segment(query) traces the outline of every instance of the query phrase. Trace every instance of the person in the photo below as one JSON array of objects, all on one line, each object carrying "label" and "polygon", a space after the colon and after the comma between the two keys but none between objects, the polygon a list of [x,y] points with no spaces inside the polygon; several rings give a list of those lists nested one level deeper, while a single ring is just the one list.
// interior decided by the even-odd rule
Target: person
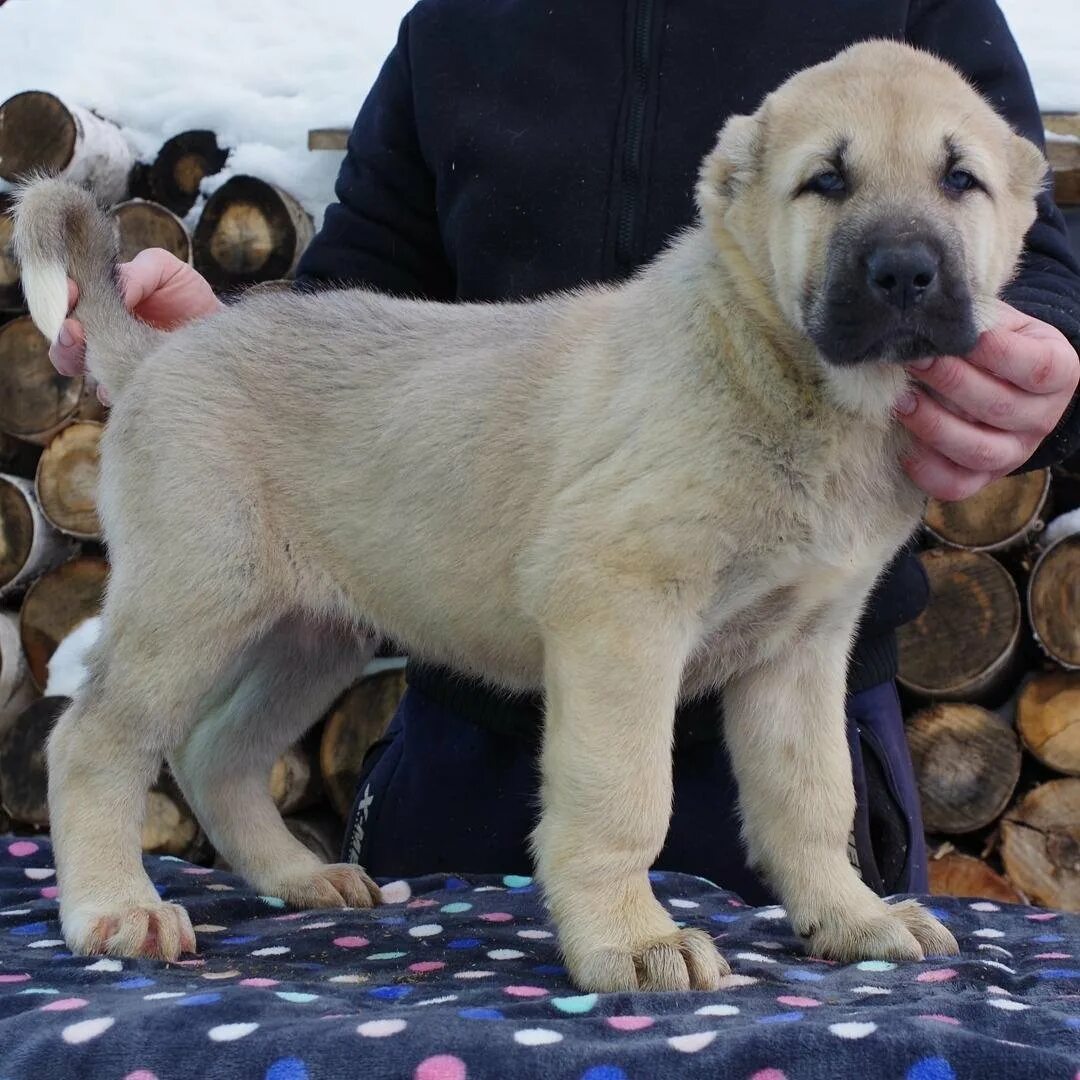
[{"label": "person", "polygon": [[[398,40],[354,123],[332,205],[298,269],[301,285],[347,284],[440,301],[509,301],[629,275],[692,218],[695,171],[728,114],[749,111],[788,75],[868,36],[898,38],[939,54],[962,70],[1021,133],[1041,144],[1041,123],[1029,78],[1002,14],[992,0],[833,0],[831,4],[703,2],[699,0],[509,0],[495,8],[478,0],[423,0],[403,19]],[[538,697],[508,697],[453,672],[410,662],[407,691],[386,735],[367,756],[347,841],[348,855],[377,875],[395,876],[439,871],[529,873],[528,838],[536,808],[538,738],[543,707]],[[1080,272],[1052,197],[1045,193],[1018,272],[988,330],[968,357],[929,357],[910,366],[917,385],[901,403],[897,419],[915,438],[906,471],[927,495],[952,501],[972,495],[998,476],[1063,460],[1080,444],[1080,416],[1073,410],[1080,338]],[[895,630],[926,606],[927,581],[909,549],[884,573],[862,621],[849,678],[849,736],[858,806],[849,849],[866,882],[880,893],[927,890],[926,850],[898,695]],[[672,829],[656,867],[697,873],[758,903],[771,899],[768,888],[746,864],[738,837],[737,795],[724,747],[718,699],[683,705],[676,726]],[[127,303],[140,317],[167,327],[214,311],[219,303],[195,271],[151,250],[120,269]],[[71,375],[81,367],[81,328],[71,319],[53,356],[58,369]]]}]

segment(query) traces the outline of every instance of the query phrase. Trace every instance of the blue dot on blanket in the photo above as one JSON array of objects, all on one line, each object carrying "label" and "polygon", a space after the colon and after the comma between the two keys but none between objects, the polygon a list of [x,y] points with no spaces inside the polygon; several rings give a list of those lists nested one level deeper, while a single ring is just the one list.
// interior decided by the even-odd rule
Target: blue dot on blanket
[{"label": "blue dot on blanket", "polygon": [[613,1065],[598,1065],[590,1067],[582,1076],[580,1080],[629,1080],[624,1070],[617,1066]]},{"label": "blue dot on blanket", "polygon": [[469,883],[457,877],[451,877],[445,880],[444,889],[448,891],[460,891],[470,889]]},{"label": "blue dot on blanket", "polygon": [[775,1014],[759,1017],[757,1021],[760,1024],[787,1023],[797,1022],[802,1019],[804,1014],[798,1011]]},{"label": "blue dot on blanket", "polygon": [[939,1057],[932,1057],[922,1059],[911,1066],[906,1074],[906,1080],[956,1080],[956,1074],[947,1060]]},{"label": "blue dot on blanket", "polygon": [[264,1080],[308,1080],[309,1074],[305,1064],[300,1058],[291,1057],[279,1059],[271,1064],[264,1075]]},{"label": "blue dot on blanket", "polygon": [[156,980],[147,977],[139,976],[125,979],[112,984],[115,989],[138,989],[156,985]]},{"label": "blue dot on blanket", "polygon": [[203,993],[190,996],[177,1001],[176,1004],[180,1006],[199,1006],[215,1004],[221,1000],[222,996],[220,993]]},{"label": "blue dot on blanket", "polygon": [[505,1019],[503,1013],[499,1010],[493,1008],[483,1007],[471,1007],[460,1009],[458,1015],[466,1019],[497,1020]]},{"label": "blue dot on blanket", "polygon": [[260,940],[259,935],[239,935],[231,937],[217,939],[219,944],[234,945],[241,945],[246,944]]},{"label": "blue dot on blanket", "polygon": [[411,992],[411,988],[407,986],[383,986],[368,991],[370,996],[383,1000],[396,1001],[406,996]]},{"label": "blue dot on blanket", "polygon": [[33,923],[25,924],[11,928],[9,932],[14,935],[27,936],[39,936],[47,932],[48,928],[48,924],[44,922]]},{"label": "blue dot on blanket", "polygon": [[797,981],[813,982],[822,981],[825,977],[822,973],[807,970],[797,969],[792,968],[785,970],[784,975],[786,978]]},{"label": "blue dot on blanket", "polygon": [[448,941],[446,947],[452,949],[462,949],[475,948],[481,944],[480,939],[474,938],[461,938]]}]

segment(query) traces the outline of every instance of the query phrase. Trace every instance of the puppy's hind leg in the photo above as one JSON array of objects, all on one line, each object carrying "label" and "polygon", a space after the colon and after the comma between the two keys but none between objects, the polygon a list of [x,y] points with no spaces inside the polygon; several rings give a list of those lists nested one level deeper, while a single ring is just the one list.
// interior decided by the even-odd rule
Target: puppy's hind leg
[{"label": "puppy's hind leg", "polygon": [[672,733],[677,695],[691,635],[673,623],[660,600],[640,604],[616,604],[593,620],[583,619],[569,630],[547,634],[545,642],[546,717],[542,757],[542,817],[532,837],[538,874],[559,932],[560,943],[572,980],[583,989],[593,991],[716,989],[728,968],[705,932],[679,928],[653,895],[647,872],[660,852],[669,824],[672,794]]},{"label": "puppy's hind leg", "polygon": [[247,652],[236,688],[206,711],[183,744],[169,757],[173,772],[215,847],[261,894],[277,896],[298,907],[368,907],[379,900],[378,887],[358,865],[324,864],[290,834],[272,800],[268,785],[269,771],[279,755],[319,719],[340,693],[357,679],[374,650],[376,639],[291,617],[284,620]]},{"label": "puppy's hind leg", "polygon": [[[47,747],[49,802],[63,935],[74,952],[173,959],[196,946],[190,922],[181,906],[162,902],[142,867],[141,830],[149,785],[155,780],[166,753],[185,736],[203,699],[258,630],[255,605],[198,605],[192,597],[165,599],[156,594],[153,608],[138,601],[138,590],[118,588],[114,577],[103,615],[104,631],[92,657],[90,678],[52,731]],[[166,610],[167,618],[152,614]]]}]

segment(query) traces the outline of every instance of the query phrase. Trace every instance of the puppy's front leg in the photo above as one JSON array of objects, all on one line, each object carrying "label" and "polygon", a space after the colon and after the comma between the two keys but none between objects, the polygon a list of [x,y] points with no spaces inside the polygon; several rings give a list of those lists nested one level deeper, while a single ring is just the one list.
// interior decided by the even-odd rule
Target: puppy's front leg
[{"label": "puppy's front leg", "polygon": [[724,696],[725,734],[738,783],[745,837],[752,863],[760,868],[782,899],[795,930],[808,939],[812,954],[843,961],[867,959],[919,960],[926,955],[954,954],[959,950],[951,933],[915,902],[886,905],[860,879],[847,857],[847,843],[856,807],[845,727],[846,656],[851,626],[840,620],[824,631],[808,635],[790,651],[731,682]]},{"label": "puppy's front leg", "polygon": [[689,642],[649,613],[641,612],[623,622],[593,621],[545,639],[547,710],[543,749],[542,818],[532,837],[538,874],[559,931],[561,947],[572,979],[580,988],[593,991],[715,989],[728,968],[705,932],[679,929],[653,895],[647,874],[662,846],[670,819],[672,788],[672,731],[675,703]]}]

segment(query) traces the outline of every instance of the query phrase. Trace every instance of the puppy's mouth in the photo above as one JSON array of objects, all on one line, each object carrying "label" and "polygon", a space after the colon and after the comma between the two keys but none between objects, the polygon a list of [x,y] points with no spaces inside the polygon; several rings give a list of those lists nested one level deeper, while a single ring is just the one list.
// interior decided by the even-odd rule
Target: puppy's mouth
[{"label": "puppy's mouth", "polygon": [[817,293],[804,299],[804,318],[808,334],[826,362],[843,367],[871,362],[902,363],[929,356],[968,354],[976,345],[978,334],[970,292],[953,245],[931,232],[892,229],[880,224],[862,235],[837,242],[830,253],[824,285]]}]

